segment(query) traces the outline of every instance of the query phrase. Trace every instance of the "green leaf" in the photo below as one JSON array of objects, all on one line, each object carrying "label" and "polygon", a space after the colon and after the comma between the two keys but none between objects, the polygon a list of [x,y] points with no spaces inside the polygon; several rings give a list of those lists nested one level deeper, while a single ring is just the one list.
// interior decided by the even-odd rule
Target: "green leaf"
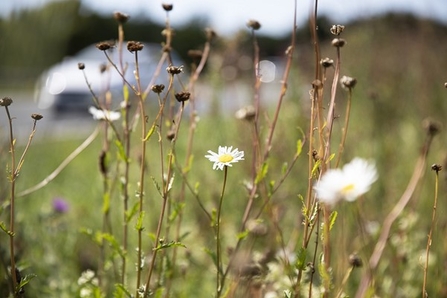
[{"label": "green leaf", "polygon": [[337,218],[338,214],[338,212],[337,211],[333,211],[330,215],[329,222],[329,230],[332,230],[333,227]]},{"label": "green leaf", "polygon": [[297,142],[296,149],[296,156],[299,156],[301,154],[303,146],[302,140],[300,138]]},{"label": "green leaf", "polygon": [[267,163],[263,163],[263,164],[255,179],[255,184],[257,184],[264,179],[268,172],[268,165]]},{"label": "green leaf", "polygon": [[123,97],[125,102],[127,103],[129,100],[129,90],[127,85],[125,83],[123,86]]},{"label": "green leaf", "polygon": [[120,284],[115,284],[114,298],[122,298],[126,297],[128,298],[132,298],[132,294],[126,289],[124,285]]},{"label": "green leaf", "polygon": [[217,256],[215,252],[210,250],[211,249],[205,248],[204,249],[205,253],[207,253],[211,258],[213,262],[216,267],[218,266],[217,263]]},{"label": "green leaf", "polygon": [[104,192],[103,199],[103,205],[102,210],[103,214],[107,214],[110,210],[110,195],[107,191],[105,194]]},{"label": "green leaf", "polygon": [[173,204],[173,210],[169,217],[168,216],[169,222],[173,222],[178,216],[185,206],[187,204],[183,203],[179,203],[175,202]]},{"label": "green leaf", "polygon": [[281,174],[284,176],[287,172],[288,167],[288,163],[286,162],[284,162],[281,169]]},{"label": "green leaf", "polygon": [[315,177],[317,172],[320,167],[321,163],[321,160],[317,160],[314,165],[312,169],[311,175],[313,176],[311,177]]},{"label": "green leaf", "polygon": [[17,288],[16,292],[18,292],[34,278],[38,276],[35,274],[27,274],[22,278],[20,282],[17,286]]},{"label": "green leaf", "polygon": [[144,142],[148,141],[155,131],[156,126],[154,123],[151,127],[143,140]]},{"label": "green leaf", "polygon": [[145,213],[144,211],[143,211],[139,213],[139,216],[135,225],[135,229],[138,231],[140,231],[144,230],[143,223],[143,221]]},{"label": "green leaf", "polygon": [[126,213],[126,223],[129,223],[138,211],[139,209],[140,203],[139,201],[135,203],[132,208],[127,210]]},{"label": "green leaf", "polygon": [[300,270],[304,270],[306,266],[307,251],[305,248],[301,247],[298,251],[297,253],[296,268]]},{"label": "green leaf", "polygon": [[158,251],[164,249],[172,247],[182,247],[186,248],[186,247],[183,243],[176,241],[172,241],[165,243],[166,242],[160,243],[155,249],[154,247],[154,251]]},{"label": "green leaf", "polygon": [[249,232],[250,231],[246,230],[237,234],[237,238],[238,240],[242,240],[246,238],[248,236]]},{"label": "green leaf", "polygon": [[102,238],[108,242],[113,249],[115,253],[119,254],[121,257],[125,257],[125,253],[114,236],[108,233],[103,233],[102,236]]},{"label": "green leaf", "polygon": [[115,141],[115,145],[117,146],[118,150],[118,155],[123,161],[127,162],[127,156],[123,145],[122,142],[120,142],[117,138]]},{"label": "green leaf", "polygon": [[155,179],[155,177],[151,176],[152,181],[158,192],[161,197],[163,197],[163,196],[160,185],[158,183]]},{"label": "green leaf", "polygon": [[14,233],[7,229],[5,224],[3,223],[5,222],[0,222],[0,229],[4,231],[4,232],[10,236],[14,237],[15,233]]},{"label": "green leaf", "polygon": [[289,290],[284,290],[284,298],[292,298],[292,292]]},{"label": "green leaf", "polygon": [[192,156],[191,154],[188,159],[187,165],[182,169],[183,174],[184,174],[188,173],[191,169],[194,158],[193,154]]},{"label": "green leaf", "polygon": [[194,194],[197,195],[199,194],[199,190],[200,184],[199,182],[196,182],[194,186]]}]

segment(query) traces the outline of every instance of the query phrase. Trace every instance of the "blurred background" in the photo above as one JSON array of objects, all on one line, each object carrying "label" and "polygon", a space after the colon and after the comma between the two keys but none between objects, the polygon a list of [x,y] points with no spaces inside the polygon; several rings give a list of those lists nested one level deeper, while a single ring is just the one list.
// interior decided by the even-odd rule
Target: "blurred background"
[{"label": "blurred background", "polygon": [[[330,39],[329,27],[336,22],[348,26],[344,36],[350,41],[346,51],[345,68],[351,76],[357,76],[363,88],[363,95],[377,99],[379,95],[389,105],[397,104],[396,93],[401,97],[419,92],[415,112],[427,115],[433,112],[428,110],[439,111],[439,105],[445,105],[443,100],[432,106],[425,105],[427,97],[433,99],[440,96],[433,86],[436,77],[438,87],[443,81],[444,66],[442,66],[446,46],[439,37],[444,33],[447,20],[447,5],[443,0],[413,1],[394,0],[390,1],[376,1],[372,0],[357,2],[348,0],[336,1],[324,0],[319,2],[319,32],[324,51],[324,43]],[[15,109],[19,116],[39,111],[43,105],[39,106],[37,93],[48,78],[46,70],[91,45],[104,40],[117,39],[117,25],[112,16],[116,10],[130,15],[130,20],[125,26],[125,39],[161,44],[163,40],[162,32],[166,16],[159,1],[148,2],[137,0],[124,1],[76,0],[5,0],[0,2],[0,96],[11,96],[17,103]],[[218,86],[222,92],[214,97],[233,98],[229,111],[233,112],[251,100],[251,69],[252,41],[246,22],[250,19],[256,19],[262,26],[258,34],[262,60],[271,62],[273,74],[268,82],[264,82],[267,97],[278,89],[283,69],[284,53],[290,42],[290,36],[293,23],[293,1],[280,0],[276,1],[215,1],[184,0],[172,1],[174,8],[170,15],[170,22],[176,33],[172,46],[187,69],[192,60],[187,54],[190,49],[201,49],[205,40],[204,28],[209,27],[216,31],[219,37],[213,45],[212,62],[208,64],[203,79],[219,76],[221,82],[210,90],[203,90],[204,95],[208,96]],[[297,58],[294,66],[300,74],[295,81],[298,96],[306,96],[313,68],[311,56],[312,46],[309,39],[308,16],[312,5],[311,1],[298,1],[297,16]],[[388,75],[401,76],[407,71],[411,71],[411,78],[416,80],[417,84],[395,86],[390,89]],[[54,111],[48,109],[42,114],[53,115]],[[401,61],[390,65],[389,61]],[[82,76],[79,71],[73,75]],[[386,88],[386,93],[379,89]]]},{"label": "blurred background", "polygon": [[[357,78],[357,84],[353,92],[352,116],[345,153],[347,159],[357,155],[375,158],[381,179],[374,188],[373,200],[364,202],[367,217],[375,220],[384,216],[384,210],[390,210],[407,183],[424,136],[421,122],[429,116],[447,126],[447,90],[444,85],[447,80],[447,3],[443,0],[320,0],[319,5],[318,32],[321,45],[321,56],[335,59],[335,49],[331,45],[330,26],[336,23],[347,26],[342,36],[348,43],[342,50],[341,74]],[[112,14],[117,11],[130,15],[130,20],[124,25],[125,39],[161,45],[165,38],[161,34],[165,24],[166,14],[159,1],[127,0],[71,0],[55,1],[33,0],[0,0],[0,97],[9,96],[15,101],[11,109],[14,119],[15,137],[27,140],[31,126],[30,113],[43,114],[25,169],[30,171],[21,177],[20,191],[41,182],[97,125],[92,119],[79,114],[58,116],[59,110],[39,106],[37,93],[49,81],[48,70],[55,66],[62,66],[82,50],[98,42],[117,38],[117,23]],[[241,123],[213,116],[229,116],[253,101],[253,38],[245,23],[253,18],[262,24],[257,34],[261,58],[271,71],[261,85],[261,99],[268,113],[278,98],[285,61],[284,53],[290,44],[293,22],[293,0],[264,1],[254,0],[173,0],[174,8],[168,17],[175,32],[172,45],[187,73],[193,60],[188,54],[189,50],[201,50],[206,40],[204,29],[210,26],[219,35],[213,42],[210,58],[195,90],[201,118],[198,141],[195,150],[198,169],[211,168],[202,156],[209,150],[230,141],[250,149],[250,140]],[[92,204],[101,210],[101,202],[94,201],[100,191],[97,172],[97,155],[102,144],[96,143],[94,148],[89,148],[48,187],[34,193],[22,205],[17,219],[33,229],[44,229],[49,221],[59,228],[61,221],[70,233],[64,233],[70,240],[43,232],[27,231],[27,256],[36,272],[47,278],[49,287],[60,279],[67,281],[67,287],[92,261],[84,248],[91,243],[78,235],[78,227],[68,224],[80,219],[96,219]],[[294,154],[296,140],[308,126],[309,90],[314,77],[314,55],[308,22],[312,1],[298,1],[296,51],[272,154],[275,158],[272,168],[281,169],[280,164]],[[305,182],[306,157],[297,162],[289,182],[277,196],[278,204],[288,209],[291,197],[306,191],[305,186],[295,182],[302,178]],[[436,142],[428,163],[443,163],[446,153],[445,131]],[[61,197],[71,204],[70,221],[54,213],[52,202],[59,202]],[[203,185],[220,185],[220,180],[206,171],[198,171],[191,181],[204,181]],[[431,200],[414,201],[411,208],[427,215],[432,209]],[[414,269],[396,267],[395,276],[420,271],[420,263],[412,262]],[[7,140],[5,111],[0,111],[0,129],[2,141]],[[51,255],[72,255],[74,246],[79,259],[67,258],[64,265]],[[72,66],[73,76],[64,78],[69,82],[83,77],[75,62]],[[422,228],[420,239],[425,240],[427,223],[417,221],[416,228]],[[446,255],[444,234],[439,233],[439,251]],[[343,114],[346,92],[340,91],[339,113]],[[432,182],[427,177],[425,192],[420,191],[419,195],[430,194]],[[290,211],[285,218],[295,223],[296,211]],[[343,128],[343,121],[337,118],[335,125],[338,132]],[[445,276],[437,281],[444,281],[447,270],[443,267],[436,273]],[[243,204],[236,199],[234,211],[241,210]],[[1,151],[3,159],[7,159],[7,146]],[[438,288],[445,287],[443,282],[432,281]],[[205,197],[210,197],[213,190],[204,189]],[[199,213],[193,204],[189,214]],[[445,229],[447,221],[443,218],[439,224]],[[413,286],[417,277],[405,281]],[[408,247],[412,240],[396,248]],[[439,209],[445,208],[445,199]],[[397,258],[396,264],[405,264]],[[416,297],[408,294],[399,297]],[[327,79],[332,80],[332,70]],[[53,270],[55,264],[61,267]],[[65,251],[59,250],[64,244]],[[235,197],[245,197],[238,193]],[[82,89],[88,91],[86,84]]]}]

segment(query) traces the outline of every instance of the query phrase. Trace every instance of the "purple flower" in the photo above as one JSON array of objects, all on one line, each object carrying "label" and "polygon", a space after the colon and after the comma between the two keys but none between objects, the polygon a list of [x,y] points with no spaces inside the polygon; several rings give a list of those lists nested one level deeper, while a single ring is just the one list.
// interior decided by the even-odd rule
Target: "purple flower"
[{"label": "purple flower", "polygon": [[58,197],[53,199],[53,211],[57,213],[67,213],[70,207],[68,202],[62,198],[58,198]]}]

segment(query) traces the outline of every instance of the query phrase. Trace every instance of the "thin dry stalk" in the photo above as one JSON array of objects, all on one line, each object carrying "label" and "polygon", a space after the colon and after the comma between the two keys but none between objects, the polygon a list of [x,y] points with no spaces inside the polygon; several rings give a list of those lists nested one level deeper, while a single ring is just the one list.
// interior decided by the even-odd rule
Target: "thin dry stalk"
[{"label": "thin dry stalk", "polygon": [[392,225],[402,212],[410,200],[417,186],[425,171],[426,159],[433,139],[434,133],[429,131],[425,142],[414,168],[413,174],[406,189],[397,203],[385,219],[380,235],[373,252],[369,260],[369,265],[361,280],[360,285],[356,294],[355,298],[364,298],[370,284],[373,277],[373,274],[378,265],[386,245],[386,243],[390,233]]}]

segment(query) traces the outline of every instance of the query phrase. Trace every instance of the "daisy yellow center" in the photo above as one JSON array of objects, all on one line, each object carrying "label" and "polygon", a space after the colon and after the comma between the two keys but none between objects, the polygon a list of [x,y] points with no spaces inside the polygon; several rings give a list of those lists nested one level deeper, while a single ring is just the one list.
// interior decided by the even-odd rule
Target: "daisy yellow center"
[{"label": "daisy yellow center", "polygon": [[221,154],[223,155],[219,156],[219,162],[226,163],[230,162],[234,159],[232,155],[228,154]]},{"label": "daisy yellow center", "polygon": [[341,191],[345,194],[351,192],[354,188],[355,187],[354,184],[349,184],[345,186],[344,186]]}]

